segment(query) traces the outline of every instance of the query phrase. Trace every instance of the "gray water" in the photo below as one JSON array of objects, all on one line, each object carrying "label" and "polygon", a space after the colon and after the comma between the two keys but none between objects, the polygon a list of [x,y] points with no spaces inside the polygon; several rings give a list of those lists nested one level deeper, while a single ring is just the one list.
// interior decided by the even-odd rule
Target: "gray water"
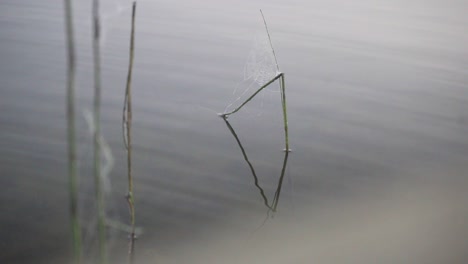
[{"label": "gray water", "polygon": [[[267,223],[299,221],[303,224],[311,216],[300,208],[316,209],[328,204],[344,207],[350,201],[383,200],[402,204],[401,195],[412,191],[397,191],[398,195],[382,195],[396,186],[428,186],[443,193],[436,202],[426,201],[436,211],[466,199],[468,163],[468,32],[468,3],[464,1],[302,1],[158,1],[140,0],[137,7],[135,64],[133,80],[134,123],[133,127],[135,187],[137,223],[143,230],[137,246],[139,260],[160,260],[182,255],[193,245],[215,248],[206,241],[223,241],[224,231],[238,230],[237,235],[250,239],[265,219],[267,208],[240,149],[225,123],[218,116],[233,99],[233,91],[243,77],[243,69],[255,34],[264,29],[259,10],[264,10],[281,70],[285,73],[291,152],[286,166],[277,213]],[[3,0],[0,4],[0,186],[0,209],[0,263],[63,263],[70,255],[66,154],[65,83],[66,67],[62,1]],[[111,173],[107,202],[110,218],[128,223],[126,204],[126,163],[121,131],[121,116],[128,60],[130,17],[129,1],[120,1],[126,7],[119,12],[116,4],[108,1],[103,7],[104,20],[102,50],[102,73],[103,87],[102,116],[103,136],[112,149],[115,165]],[[229,120],[255,168],[259,184],[271,204],[282,171],[284,140],[279,93],[268,93],[251,101],[247,110],[231,116]],[[89,1],[75,1],[75,21],[78,68],[77,84],[79,153],[82,188],[80,201],[84,225],[92,231],[91,174],[92,144],[82,112],[91,109],[92,97],[91,17]],[[462,219],[446,213],[439,219],[443,226],[457,222],[461,232],[451,230],[443,241],[444,245],[468,245],[460,234],[466,234],[466,206],[453,209]],[[111,230],[112,252],[114,260],[126,254],[126,233]],[[439,263],[462,263],[466,256],[460,251],[450,252],[442,256]],[[92,255],[93,231],[85,234],[88,255]],[[311,234],[321,228],[310,224]],[[411,211],[417,215],[420,206]]]}]

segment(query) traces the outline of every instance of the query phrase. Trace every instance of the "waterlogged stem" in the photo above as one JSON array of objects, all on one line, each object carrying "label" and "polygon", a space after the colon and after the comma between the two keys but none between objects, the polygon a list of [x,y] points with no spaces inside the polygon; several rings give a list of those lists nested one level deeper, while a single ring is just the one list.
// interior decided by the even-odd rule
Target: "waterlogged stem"
[{"label": "waterlogged stem", "polygon": [[123,114],[124,138],[124,142],[126,146],[127,152],[127,161],[128,183],[128,192],[126,197],[129,206],[130,216],[130,236],[129,240],[128,263],[132,264],[134,261],[134,252],[136,235],[135,232],[135,214],[134,193],[133,188],[132,165],[132,145],[131,136],[132,114],[132,105],[131,88],[132,72],[134,57],[134,43],[135,23],[136,3],[134,0],[132,8],[132,17],[131,28],[129,66],[128,71],[124,105]]},{"label": "waterlogged stem", "polygon": [[93,48],[94,70],[94,107],[93,111],[94,117],[94,170],[95,192],[95,197],[97,205],[98,229],[99,257],[99,264],[108,264],[106,234],[106,226],[104,196],[101,171],[101,144],[100,140],[101,136],[100,119],[101,91],[100,57],[100,27],[99,4],[99,0],[93,0],[92,12],[93,14],[93,39],[92,44]]},{"label": "waterlogged stem", "polygon": [[76,144],[75,121],[75,100],[74,96],[75,92],[75,75],[76,71],[75,62],[75,50],[74,43],[73,22],[72,5],[71,0],[64,0],[65,25],[67,42],[67,91],[67,130],[68,152],[68,170],[69,184],[71,227],[72,234],[73,254],[74,264],[81,264],[82,245],[81,238],[81,230],[78,217],[78,186],[77,165]]}]

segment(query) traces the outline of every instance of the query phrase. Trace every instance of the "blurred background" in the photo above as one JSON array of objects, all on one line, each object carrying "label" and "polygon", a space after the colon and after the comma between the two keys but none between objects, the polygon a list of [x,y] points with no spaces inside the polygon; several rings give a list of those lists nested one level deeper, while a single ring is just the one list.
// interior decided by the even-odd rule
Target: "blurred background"
[{"label": "blurred background", "polygon": [[[137,8],[135,60],[133,80],[133,130],[136,221],[142,232],[137,243],[137,263],[218,263],[229,260],[256,263],[379,263],[467,263],[468,169],[468,32],[468,2],[463,0],[355,1],[292,0],[288,1],[161,1],[139,0]],[[66,76],[66,58],[63,2],[58,0],[2,0],[0,6],[0,185],[5,187],[0,194],[0,263],[65,263],[71,256],[67,183],[65,94]],[[239,89],[246,91],[244,70],[250,54],[261,54],[252,46],[257,35],[265,33],[259,9],[264,11],[281,71],[285,73],[291,152],[288,159],[276,214],[269,213],[259,189],[234,137],[218,114],[236,100]],[[106,181],[108,218],[128,225],[126,194],[126,153],[123,144],[121,122],[128,61],[131,0],[102,0],[102,133],[113,154],[114,166]],[[270,204],[277,189],[284,158],[284,140],[280,93],[266,90],[229,119],[255,169],[258,182]],[[73,1],[77,64],[77,109],[80,179],[80,208],[87,261],[94,258],[96,242],[92,178],[92,140],[83,114],[92,108],[93,76],[91,41],[91,1]],[[111,258],[115,263],[126,258],[127,233],[109,228]]]}]

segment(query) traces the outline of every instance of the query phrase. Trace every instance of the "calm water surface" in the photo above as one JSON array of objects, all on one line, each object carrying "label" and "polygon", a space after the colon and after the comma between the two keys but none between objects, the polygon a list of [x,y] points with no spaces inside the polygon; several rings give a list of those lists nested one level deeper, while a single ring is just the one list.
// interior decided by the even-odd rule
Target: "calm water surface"
[{"label": "calm water surface", "polygon": [[[283,164],[283,131],[279,93],[268,93],[252,101],[247,108],[229,119],[256,172],[258,186],[235,139],[226,125],[217,115],[233,100],[233,92],[243,77],[243,69],[255,35],[263,30],[259,8],[265,12],[281,69],[286,75],[291,152],[288,158],[276,215],[271,221],[301,217],[299,208],[358,199],[364,190],[374,197],[394,184],[429,185],[436,189],[465,190],[468,167],[468,21],[466,1],[313,1],[182,1],[172,2],[140,0],[137,12],[136,48],[133,89],[134,121],[133,129],[137,222],[143,230],[139,244],[151,245],[140,249],[139,258],[169,258],[215,234],[220,230],[239,229],[248,236],[262,224],[267,212],[259,187],[263,190],[269,204],[273,203]],[[5,0],[0,3],[0,168],[1,174],[0,263],[44,263],[66,259],[70,253],[65,132],[65,56],[62,1]],[[130,17],[129,0],[103,1],[102,77],[103,81],[102,132],[113,153],[114,166],[109,179],[108,204],[110,218],[127,223],[125,157],[121,132],[121,114],[128,59],[128,44]],[[83,113],[92,107],[92,69],[89,1],[75,1],[75,17],[78,70],[77,80],[79,149],[82,190],[80,200],[85,228],[93,229],[91,195],[92,145]],[[116,260],[125,253],[126,233],[110,230],[113,256]],[[85,231],[86,254],[93,257],[94,233]]]}]

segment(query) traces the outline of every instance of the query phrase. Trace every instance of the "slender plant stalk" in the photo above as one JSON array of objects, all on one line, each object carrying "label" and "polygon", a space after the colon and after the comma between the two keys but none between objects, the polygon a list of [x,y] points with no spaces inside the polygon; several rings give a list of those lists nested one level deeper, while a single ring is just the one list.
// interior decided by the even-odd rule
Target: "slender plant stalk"
[{"label": "slender plant stalk", "polygon": [[[281,98],[283,113],[284,124],[285,136],[285,151],[288,152],[290,151],[289,147],[288,128],[286,101],[285,88],[285,84],[284,75],[283,73],[280,80]],[[268,37],[271,49],[276,63],[278,73],[280,71],[274,48],[272,43],[271,38],[265,18],[263,13],[261,9],[260,10],[264,23],[265,27]]]},{"label": "slender plant stalk", "polygon": [[238,107],[232,111],[221,115],[223,118],[227,118],[228,116],[237,112],[245,105],[255,97],[258,93],[271,84],[278,79],[284,74],[282,73],[278,73],[275,77],[262,86],[254,93],[248,98]]},{"label": "slender plant stalk", "polygon": [[68,165],[70,205],[71,226],[73,249],[73,258],[75,264],[81,264],[81,258],[82,246],[81,237],[81,230],[78,215],[78,187],[77,164],[76,145],[75,122],[75,107],[74,88],[76,67],[75,66],[75,54],[74,39],[73,24],[72,5],[71,0],[65,0],[64,5],[66,29],[67,47],[68,62],[67,69],[67,128],[68,150]]},{"label": "slender plant stalk", "polygon": [[101,171],[101,145],[100,139],[101,135],[100,120],[101,90],[100,47],[100,27],[99,4],[99,0],[93,0],[92,12],[93,14],[93,47],[94,69],[94,107],[93,111],[94,115],[94,169],[95,191],[95,195],[97,206],[98,228],[99,258],[99,264],[108,264],[106,234],[106,226],[104,196]]},{"label": "slender plant stalk", "polygon": [[279,66],[278,63],[276,56],[275,50],[274,50],[271,39],[267,24],[263,13],[261,9],[260,8],[260,12],[262,16],[262,18],[264,22],[265,27],[268,37],[270,45],[270,46],[272,50],[276,65],[278,73],[279,72],[280,72]]},{"label": "slender plant stalk", "polygon": [[127,151],[128,186],[128,192],[126,197],[129,206],[130,216],[130,227],[131,229],[129,241],[128,263],[132,264],[134,262],[135,242],[136,237],[135,230],[135,214],[134,193],[133,188],[132,165],[132,144],[131,137],[132,115],[132,104],[131,87],[132,73],[134,57],[134,43],[135,23],[136,3],[134,0],[132,8],[132,16],[131,27],[129,66],[128,71],[124,105],[123,112],[124,141]]},{"label": "slender plant stalk", "polygon": [[287,110],[286,98],[285,87],[285,78],[283,73],[280,80],[281,99],[283,114],[284,127],[285,137],[285,150],[286,152],[290,152],[291,151],[289,147],[288,127]]}]

